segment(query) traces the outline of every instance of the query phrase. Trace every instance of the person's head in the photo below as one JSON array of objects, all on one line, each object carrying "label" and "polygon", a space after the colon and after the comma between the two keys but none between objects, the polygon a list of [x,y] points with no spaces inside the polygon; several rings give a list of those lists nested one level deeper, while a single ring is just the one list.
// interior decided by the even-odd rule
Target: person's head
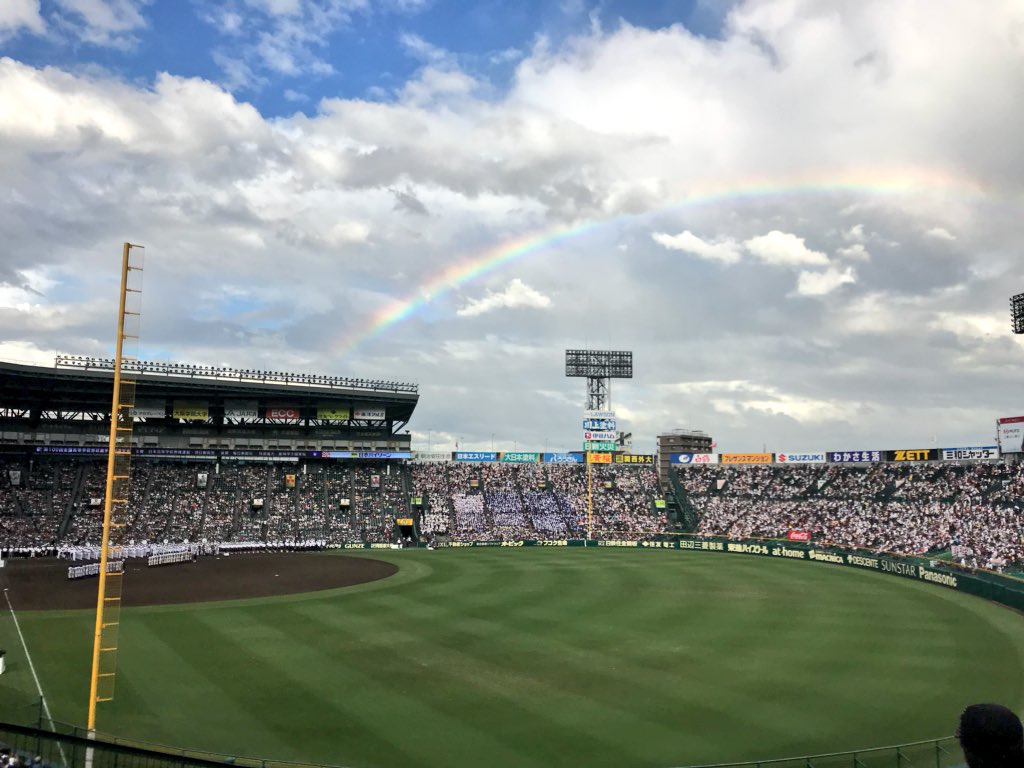
[{"label": "person's head", "polygon": [[961,714],[957,734],[969,768],[1024,768],[1024,727],[1016,714],[1006,707],[998,704],[976,704],[968,707]]}]

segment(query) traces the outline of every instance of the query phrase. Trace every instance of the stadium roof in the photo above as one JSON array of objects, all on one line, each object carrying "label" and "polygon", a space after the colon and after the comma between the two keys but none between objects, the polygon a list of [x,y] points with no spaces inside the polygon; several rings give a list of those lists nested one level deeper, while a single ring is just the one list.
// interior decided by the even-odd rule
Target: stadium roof
[{"label": "stadium roof", "polygon": [[[386,408],[388,421],[408,422],[418,401],[418,387],[414,384],[323,376],[134,361],[123,368],[136,382],[136,402],[150,401],[202,400],[212,407],[221,407],[229,400],[256,401],[259,407],[287,406],[299,408],[321,407]],[[34,411],[110,412],[113,377],[113,361],[94,358],[59,356],[53,367],[0,362],[0,408]]]}]

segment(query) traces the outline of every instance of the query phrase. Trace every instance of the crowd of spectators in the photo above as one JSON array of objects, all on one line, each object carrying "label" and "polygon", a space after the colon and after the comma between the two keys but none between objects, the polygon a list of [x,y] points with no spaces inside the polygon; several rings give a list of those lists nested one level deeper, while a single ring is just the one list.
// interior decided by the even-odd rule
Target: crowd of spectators
[{"label": "crowd of spectators", "polygon": [[807,532],[823,544],[915,555],[946,552],[963,565],[999,569],[1024,562],[1023,472],[1020,465],[986,464],[878,464],[867,466],[824,465],[723,467],[709,466],[680,468],[678,477],[700,520],[699,532],[739,538],[784,537],[792,530]]},{"label": "crowd of spectators", "polygon": [[[452,462],[369,465],[225,462],[221,464],[138,460],[133,467],[125,524],[114,539],[117,544],[192,542],[273,542],[322,541],[332,544],[395,541],[397,518],[418,516],[420,535],[463,541],[576,538],[591,532],[601,538],[643,538],[667,530],[665,512],[654,507],[660,494],[655,474],[648,466],[591,465],[571,464],[483,464]],[[823,544],[908,554],[945,552],[965,565],[991,568],[1020,567],[1024,562],[1023,532],[1024,474],[1019,466],[996,463],[954,464],[879,463],[868,465],[815,464],[784,466],[696,466],[676,469],[678,485],[699,521],[699,532],[740,538],[785,537],[792,530],[806,531]],[[100,538],[105,465],[98,461],[47,458],[31,460],[7,459],[0,466],[0,547],[36,548],[95,544]]]}]

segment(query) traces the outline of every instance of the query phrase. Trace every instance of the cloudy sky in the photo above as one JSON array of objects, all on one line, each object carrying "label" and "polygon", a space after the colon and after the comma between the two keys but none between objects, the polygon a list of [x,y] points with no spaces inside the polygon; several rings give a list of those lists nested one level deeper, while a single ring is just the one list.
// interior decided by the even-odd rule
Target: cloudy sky
[{"label": "cloudy sky", "polygon": [[612,384],[613,405],[639,452],[652,450],[659,431],[691,427],[712,433],[721,450],[839,450],[992,444],[995,417],[1024,413],[1024,344],[1009,332],[1008,296],[1024,289],[1024,10],[1021,0],[614,0],[2,0],[0,9],[0,358],[51,363],[55,352],[106,356],[112,352],[120,246],[125,239],[147,246],[141,356],[152,359],[418,381],[422,398],[411,426],[418,448],[578,449],[585,382],[564,378],[565,348],[633,349],[636,378]]}]

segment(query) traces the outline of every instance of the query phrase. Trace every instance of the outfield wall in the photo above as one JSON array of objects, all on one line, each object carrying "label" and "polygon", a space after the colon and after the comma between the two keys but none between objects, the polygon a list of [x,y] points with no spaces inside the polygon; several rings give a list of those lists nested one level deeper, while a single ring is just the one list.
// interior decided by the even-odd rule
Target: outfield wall
[{"label": "outfield wall", "polygon": [[[713,552],[734,555],[748,555],[823,563],[879,572],[939,585],[982,597],[1024,612],[1024,580],[1002,575],[991,571],[968,571],[952,567],[942,568],[932,566],[930,559],[856,551],[830,547],[820,547],[776,540],[741,540],[710,536],[706,537],[679,535],[663,541],[601,540],[576,539],[452,542],[437,544],[439,548],[508,547],[606,547],[664,549]],[[367,544],[344,544],[345,549],[391,548],[389,544]]]}]

